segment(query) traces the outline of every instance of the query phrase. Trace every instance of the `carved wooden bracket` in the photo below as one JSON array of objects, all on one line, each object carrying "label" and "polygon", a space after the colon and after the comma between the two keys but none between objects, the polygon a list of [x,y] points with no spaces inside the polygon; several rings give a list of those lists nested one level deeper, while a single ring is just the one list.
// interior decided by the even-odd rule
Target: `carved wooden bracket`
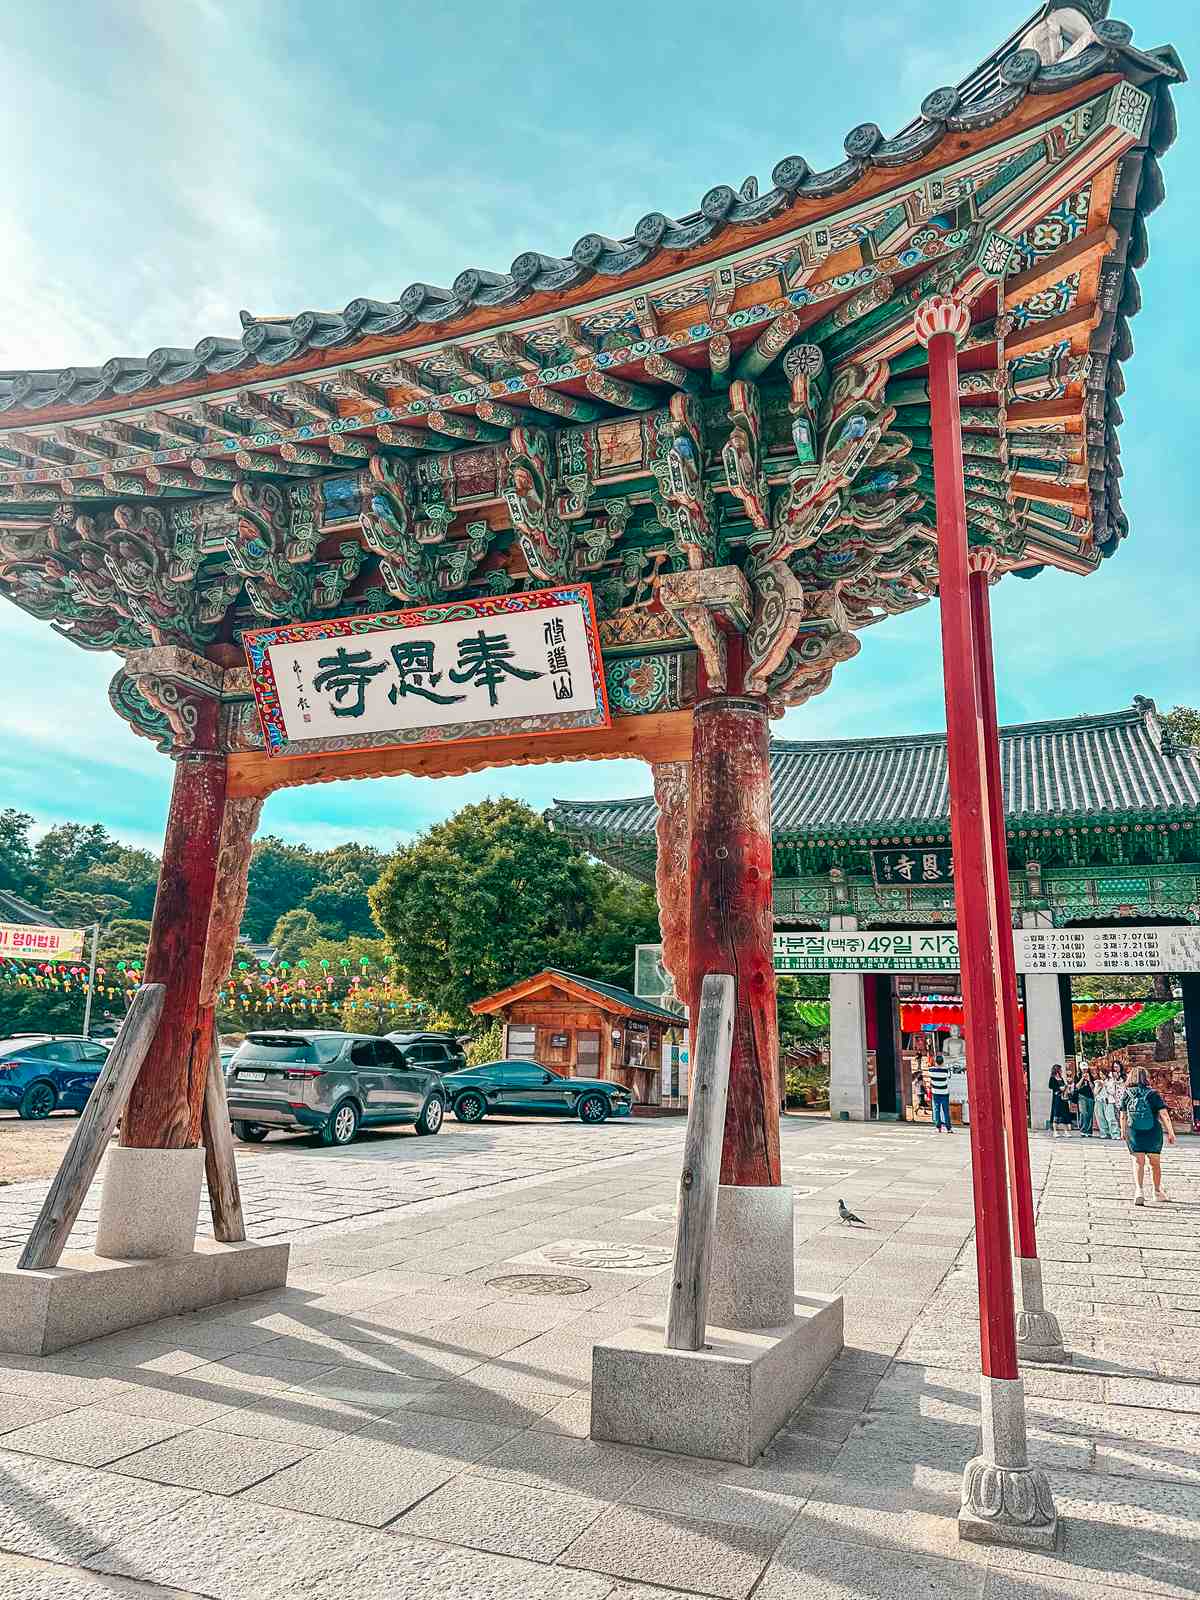
[{"label": "carved wooden bracket", "polygon": [[[218,710],[226,669],[191,651],[175,646],[160,646],[130,652],[110,691],[110,700],[137,733],[152,738],[173,755],[216,750]],[[134,708],[140,704],[145,713],[138,717]]]},{"label": "carved wooden bracket", "polygon": [[745,633],[749,628],[753,611],[753,603],[746,579],[737,567],[727,566],[683,571],[665,575],[660,582],[659,595],[664,607],[694,640],[703,660],[709,691],[724,694],[728,688],[726,637],[727,633]]}]

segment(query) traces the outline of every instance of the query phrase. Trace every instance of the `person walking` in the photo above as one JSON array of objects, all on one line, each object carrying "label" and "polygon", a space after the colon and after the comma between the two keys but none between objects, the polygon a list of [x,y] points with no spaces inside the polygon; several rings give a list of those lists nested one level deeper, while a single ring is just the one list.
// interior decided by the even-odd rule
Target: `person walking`
[{"label": "person walking", "polygon": [[1057,1138],[1065,1136],[1067,1128],[1071,1126],[1073,1118],[1068,1099],[1067,1085],[1061,1064],[1055,1064],[1051,1070],[1048,1085],[1052,1095],[1050,1123],[1053,1135]]},{"label": "person walking", "polygon": [[1144,1206],[1143,1184],[1145,1163],[1149,1160],[1157,1204],[1168,1203],[1168,1197],[1162,1186],[1161,1157],[1164,1136],[1169,1144],[1174,1145],[1177,1139],[1163,1097],[1151,1085],[1146,1067],[1132,1067],[1129,1072],[1121,1105],[1121,1132],[1134,1161],[1135,1177],[1133,1202],[1135,1206]]},{"label": "person walking", "polygon": [[1119,1133],[1120,1103],[1124,1090],[1124,1086],[1114,1066],[1110,1065],[1098,1088],[1096,1099],[1096,1107],[1100,1133],[1106,1140],[1117,1137]]},{"label": "person walking", "polygon": [[950,1069],[942,1054],[938,1052],[928,1073],[932,1100],[934,1129],[948,1134],[952,1132],[950,1109]]},{"label": "person walking", "polygon": [[1093,1133],[1095,1105],[1095,1083],[1089,1067],[1085,1064],[1076,1085],[1078,1112],[1078,1125],[1081,1136],[1090,1138]]}]

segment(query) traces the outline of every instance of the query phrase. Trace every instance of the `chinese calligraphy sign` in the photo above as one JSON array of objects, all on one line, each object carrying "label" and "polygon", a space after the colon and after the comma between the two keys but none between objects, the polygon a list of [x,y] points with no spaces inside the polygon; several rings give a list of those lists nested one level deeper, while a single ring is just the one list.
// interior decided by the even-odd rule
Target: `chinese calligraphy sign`
[{"label": "chinese calligraphy sign", "polygon": [[872,876],[876,886],[953,885],[953,861],[951,849],[913,846],[904,848],[871,849]]},{"label": "chinese calligraphy sign", "polygon": [[407,611],[261,629],[244,636],[250,675],[268,754],[273,756],[430,743],[609,726],[610,722],[591,587],[577,586],[426,606]]}]

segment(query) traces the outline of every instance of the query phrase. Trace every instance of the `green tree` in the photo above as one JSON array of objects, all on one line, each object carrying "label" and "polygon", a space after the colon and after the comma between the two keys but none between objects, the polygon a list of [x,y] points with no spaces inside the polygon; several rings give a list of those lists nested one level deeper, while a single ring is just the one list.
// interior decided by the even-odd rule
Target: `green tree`
[{"label": "green tree", "polygon": [[1200,709],[1182,705],[1177,705],[1162,718],[1163,723],[1179,743],[1190,746],[1200,748]]},{"label": "green tree", "polygon": [[634,954],[637,944],[656,943],[660,937],[656,896],[652,888],[622,875],[601,864],[589,864],[593,913],[584,927],[565,933],[552,943],[548,964],[601,981],[632,989],[634,982]]},{"label": "green tree", "polygon": [[467,807],[396,852],[369,895],[376,922],[385,934],[401,980],[412,993],[466,1024],[471,1002],[555,961],[564,939],[589,926],[596,912],[595,874],[584,857],[525,804],[509,799],[491,799]]},{"label": "green tree", "polygon": [[30,837],[34,817],[11,808],[0,811],[0,888],[22,896],[31,891],[34,874],[33,850]]},{"label": "green tree", "polygon": [[322,926],[331,930],[335,936],[369,936],[376,932],[368,897],[368,884],[359,874],[347,872],[332,882],[318,883],[301,904],[303,909],[310,911]]},{"label": "green tree", "polygon": [[249,869],[247,904],[242,926],[247,938],[265,942],[282,914],[300,906],[318,882],[320,871],[317,857],[307,846],[288,844],[274,836],[266,836],[255,844]]},{"label": "green tree", "polygon": [[503,1026],[500,1021],[494,1020],[481,1032],[473,1036],[466,1046],[466,1057],[468,1065],[473,1066],[481,1065],[502,1058],[504,1045]]},{"label": "green tree", "polygon": [[294,908],[283,913],[277,920],[272,929],[269,942],[276,947],[276,963],[286,961],[293,964],[300,959],[308,946],[320,937],[323,931],[311,911],[299,908]]}]

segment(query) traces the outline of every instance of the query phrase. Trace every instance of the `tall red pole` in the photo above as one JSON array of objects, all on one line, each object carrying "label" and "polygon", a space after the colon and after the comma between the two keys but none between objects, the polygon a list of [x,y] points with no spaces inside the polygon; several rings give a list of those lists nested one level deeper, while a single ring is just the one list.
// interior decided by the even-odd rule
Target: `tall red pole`
[{"label": "tall red pole", "polygon": [[914,318],[917,336],[928,352],[935,481],[951,826],[965,1022],[980,1318],[982,1427],[980,1453],[965,1466],[958,1524],[961,1538],[1053,1549],[1057,1539],[1056,1512],[1046,1473],[1029,1466],[1023,1385],[1019,1375],[1004,1147],[1004,1026],[997,982],[1001,941],[1012,942],[1011,925],[1001,927],[998,915],[983,711],[972,622],[956,349],[971,325],[967,307],[949,296],[933,296],[921,303]]},{"label": "tall red pole", "polygon": [[957,346],[971,326],[966,306],[938,295],[923,302],[916,313],[917,335],[928,349],[939,563],[939,583],[946,710],[951,827],[967,1053],[982,1366],[984,1377],[1011,1380],[1018,1378],[1010,1238],[1006,1196],[1002,1078],[1002,1025],[996,985],[999,933],[992,867],[983,720],[976,675],[969,587],[967,534],[958,387]]},{"label": "tall red pole", "polygon": [[1004,1094],[1010,1194],[1017,1257],[1037,1257],[1028,1139],[1026,1087],[1023,1068],[1013,940],[1004,934],[1012,928],[1011,891],[1008,866],[990,613],[989,584],[997,563],[992,551],[977,551],[969,555],[969,583],[974,654],[983,732],[983,742],[988,798],[988,822],[999,938],[997,961],[1002,1012],[1005,1066]]},{"label": "tall red pole", "polygon": [[999,929],[998,966],[1004,1035],[1006,1132],[1010,1197],[1015,1237],[1020,1301],[1016,1319],[1018,1357],[1027,1361],[1058,1362],[1068,1360],[1058,1319],[1045,1309],[1031,1181],[1026,1083],[1022,1063],[1021,1036],[1013,943],[1011,897],[1004,812],[989,591],[997,560],[991,551],[970,552],[970,594],[976,675],[982,715],[989,812],[989,828],[996,908]]}]

